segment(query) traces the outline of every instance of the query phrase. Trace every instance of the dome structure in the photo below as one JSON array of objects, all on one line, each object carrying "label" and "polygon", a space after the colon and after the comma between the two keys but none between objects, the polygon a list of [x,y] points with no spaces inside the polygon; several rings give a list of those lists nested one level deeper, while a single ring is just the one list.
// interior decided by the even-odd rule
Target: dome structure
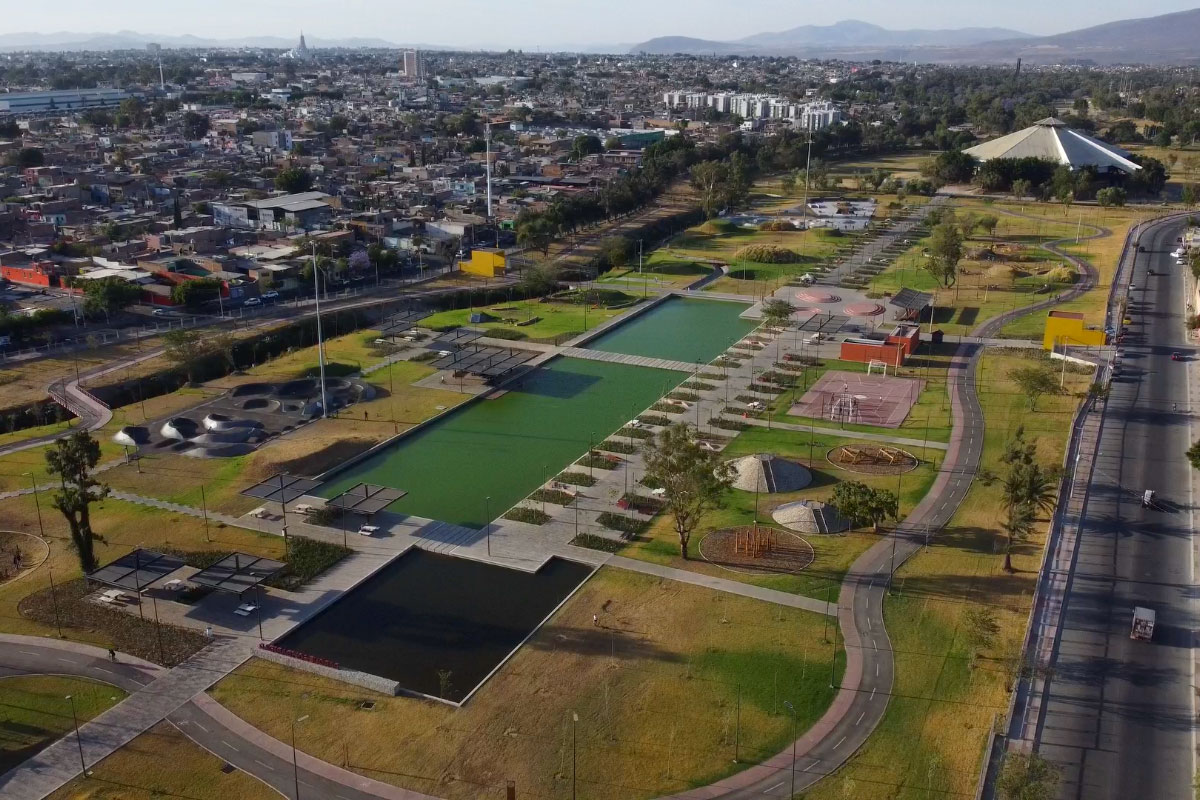
[{"label": "dome structure", "polygon": [[790,530],[804,533],[827,534],[836,533],[847,530],[849,526],[848,521],[842,517],[834,506],[819,501],[801,500],[781,505],[775,509],[772,516],[777,523]]},{"label": "dome structure", "polygon": [[1127,151],[1069,128],[1063,121],[1053,117],[1047,117],[1026,128],[966,149],[964,152],[981,162],[997,159],[1037,158],[1051,161],[1077,169],[1090,166],[1100,173],[1117,171],[1131,174],[1142,168],[1132,161]]},{"label": "dome structure", "polygon": [[733,487],[742,491],[775,493],[797,491],[806,487],[812,482],[812,476],[808,469],[796,463],[771,454],[759,453],[728,461],[733,470]]}]

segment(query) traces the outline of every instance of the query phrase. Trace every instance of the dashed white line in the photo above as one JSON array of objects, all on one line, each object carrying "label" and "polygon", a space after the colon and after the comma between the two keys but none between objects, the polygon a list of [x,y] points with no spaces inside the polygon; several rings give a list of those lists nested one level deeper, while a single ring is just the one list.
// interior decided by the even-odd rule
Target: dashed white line
[{"label": "dashed white line", "polygon": [[35,657],[41,655],[37,652],[25,650],[19,650],[18,652]]},{"label": "dashed white line", "polygon": [[94,668],[98,671],[103,672],[109,674],[116,674],[112,670],[102,667],[98,666]]},{"label": "dashed white line", "polygon": [[222,743],[227,747],[235,752],[241,752],[238,748],[226,741],[222,739]]},{"label": "dashed white line", "polygon": [[65,663],[72,664],[77,663],[72,659],[57,657],[56,660]]},{"label": "dashed white line", "polygon": [[871,641],[873,649],[877,651],[878,649],[876,642],[876,641],[873,637]]},{"label": "dashed white line", "polygon": [[876,693],[876,688],[872,688],[869,698],[869,699],[873,700],[874,697]]},{"label": "dashed white line", "polygon": [[858,718],[854,724],[855,724],[855,726],[859,725],[863,719],[865,715],[865,711],[863,711]]},{"label": "dashed white line", "polygon": [[274,771],[274,768],[270,765],[264,762],[254,758],[255,763],[259,764],[259,765],[268,769]]},{"label": "dashed white line", "polygon": [[194,726],[195,725],[199,728],[207,733],[208,729],[201,724],[201,723],[193,721]]},{"label": "dashed white line", "polygon": [[833,749],[835,750],[839,748],[841,744],[845,741],[846,737],[842,737],[838,742],[838,743],[834,745]]},{"label": "dashed white line", "polygon": [[875,672],[876,676],[879,676],[880,672],[880,665],[876,662],[875,668]]},{"label": "dashed white line", "polygon": [[768,794],[781,787],[784,785],[784,782],[781,782],[768,788],[762,793]]}]

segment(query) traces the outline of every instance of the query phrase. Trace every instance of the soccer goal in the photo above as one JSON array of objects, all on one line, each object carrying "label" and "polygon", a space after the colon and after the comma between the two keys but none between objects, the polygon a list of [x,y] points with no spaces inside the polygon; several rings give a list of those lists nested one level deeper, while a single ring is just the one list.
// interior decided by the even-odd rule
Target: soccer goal
[{"label": "soccer goal", "polygon": [[888,366],[887,362],[880,360],[871,360],[868,364],[867,371],[867,375],[873,375],[878,367],[882,375],[887,376],[887,372]]}]

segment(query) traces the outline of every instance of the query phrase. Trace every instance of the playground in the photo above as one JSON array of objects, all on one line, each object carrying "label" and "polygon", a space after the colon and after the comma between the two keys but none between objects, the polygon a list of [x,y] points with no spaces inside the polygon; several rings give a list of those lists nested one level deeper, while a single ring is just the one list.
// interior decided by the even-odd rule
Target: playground
[{"label": "playground", "polygon": [[702,539],[699,546],[700,555],[711,564],[736,572],[753,575],[772,574],[795,574],[808,567],[815,560],[815,552],[812,546],[799,535],[782,529],[756,523],[756,524],[713,531]]},{"label": "playground", "polygon": [[836,447],[830,450],[827,455],[829,462],[840,468],[851,472],[880,475],[885,474],[898,474],[910,471],[916,468],[920,462],[915,456],[894,446],[882,445],[847,444]]},{"label": "playground", "polygon": [[864,374],[841,371],[827,371],[788,411],[788,415],[815,418],[835,423],[865,424],[893,428],[900,427],[919,398],[924,381],[886,375],[886,367],[873,363],[868,370],[880,368],[883,374]]}]

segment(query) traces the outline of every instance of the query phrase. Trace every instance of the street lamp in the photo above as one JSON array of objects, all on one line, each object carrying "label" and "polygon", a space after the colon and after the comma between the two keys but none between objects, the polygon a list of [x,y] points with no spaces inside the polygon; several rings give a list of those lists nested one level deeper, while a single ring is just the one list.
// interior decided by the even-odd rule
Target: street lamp
[{"label": "street lamp", "polygon": [[572,712],[572,800],[576,800],[576,776],[577,772],[576,745],[576,728],[580,718],[576,712]]},{"label": "street lamp", "polygon": [[795,796],[796,762],[797,717],[793,704],[785,699],[784,704],[788,710],[792,717],[792,739],[791,780],[790,796]]},{"label": "street lamp", "polygon": [[490,509],[490,496],[485,496],[485,525],[487,548],[487,554],[491,557],[490,538],[490,528],[491,524]]},{"label": "street lamp", "polygon": [[300,800],[300,792],[298,774],[298,764],[295,731],[296,725],[307,719],[309,715],[306,714],[297,719],[294,719],[291,724],[291,743],[293,756],[294,778],[294,800]]},{"label": "street lamp", "polygon": [[325,367],[320,309],[319,274],[319,268],[317,264],[316,243],[312,242],[313,271],[314,275],[314,290],[317,342],[319,365],[319,375],[322,411],[322,417],[327,418],[328,414],[325,379]]},{"label": "street lamp", "polygon": [[[40,511],[40,502],[38,489],[34,473],[30,471],[21,474],[30,477],[38,524],[40,537],[49,549],[49,544],[46,540],[43,521]],[[52,568],[49,557],[47,557],[47,566],[51,587],[51,596],[58,636],[62,638],[61,620],[57,600],[57,595],[53,580]]]},{"label": "street lamp", "polygon": [[65,699],[69,700],[79,754],[82,774],[86,777],[89,775],[85,762],[77,714],[72,695],[68,694]]}]

